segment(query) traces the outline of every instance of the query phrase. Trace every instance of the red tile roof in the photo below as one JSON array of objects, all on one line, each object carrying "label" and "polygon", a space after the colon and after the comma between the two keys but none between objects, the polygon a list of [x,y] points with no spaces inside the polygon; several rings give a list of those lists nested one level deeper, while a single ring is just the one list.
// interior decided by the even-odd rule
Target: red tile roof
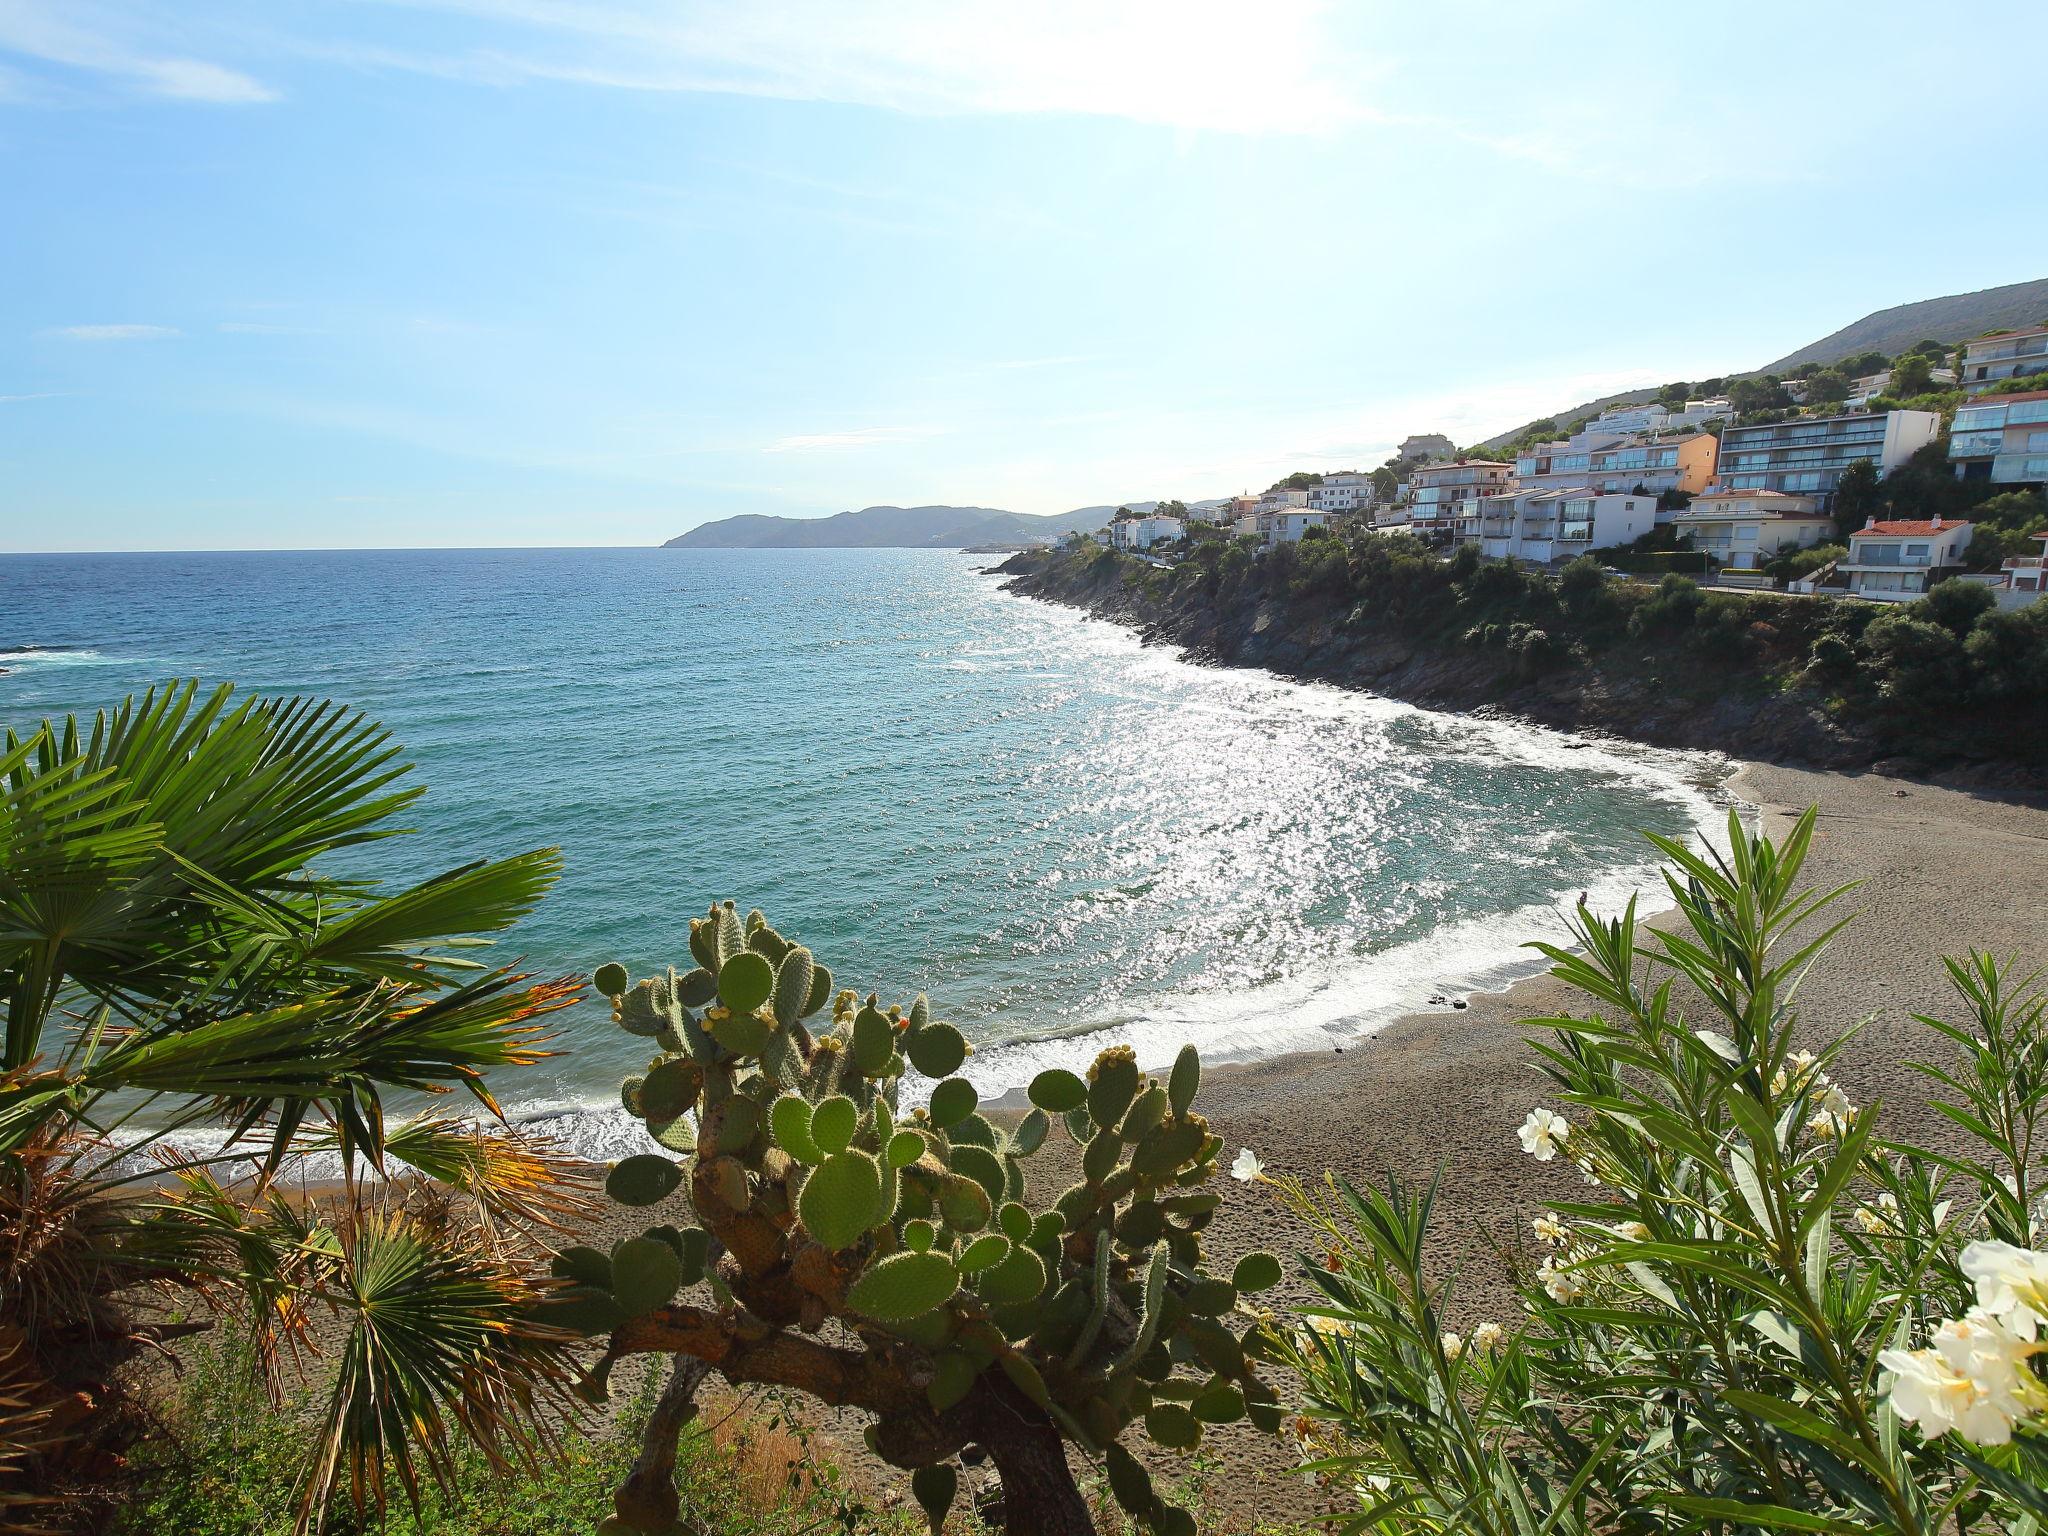
[{"label": "red tile roof", "polygon": [[1932,521],[1880,521],[1852,531],[1849,537],[1910,536],[1928,536],[1970,526],[1969,521],[1944,519],[1938,524]]}]

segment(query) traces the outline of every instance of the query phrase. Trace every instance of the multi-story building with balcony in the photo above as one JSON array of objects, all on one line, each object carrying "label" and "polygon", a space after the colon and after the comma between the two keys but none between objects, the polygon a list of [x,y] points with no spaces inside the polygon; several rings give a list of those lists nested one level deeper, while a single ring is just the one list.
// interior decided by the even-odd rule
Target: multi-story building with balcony
[{"label": "multi-story building with balcony", "polygon": [[1846,577],[1849,593],[1880,600],[1903,601],[1923,595],[1931,586],[1959,568],[1974,531],[1968,521],[1949,521],[1938,516],[1926,521],[1871,521],[1849,535],[1849,555],[1836,566]]},{"label": "multi-story building with balcony", "polygon": [[1755,570],[1787,549],[1808,548],[1825,541],[1833,533],[1833,519],[1820,512],[1814,498],[1767,491],[1711,491],[1698,496],[1672,519],[1672,528],[1689,539],[1692,548],[1705,552],[1724,567],[1736,570]]},{"label": "multi-story building with balcony", "polygon": [[1256,515],[1256,533],[1268,548],[1276,544],[1297,542],[1311,529],[1328,527],[1333,514],[1302,506],[1273,510],[1263,510]]},{"label": "multi-story building with balcony", "polygon": [[1185,535],[1184,520],[1173,515],[1133,515],[1116,517],[1109,526],[1112,546],[1126,552],[1139,552],[1150,548],[1155,544],[1179,539]]},{"label": "multi-story building with balcony", "polygon": [[2048,325],[2000,332],[1965,342],[1961,382],[1965,390],[1976,393],[2004,379],[2048,374]]},{"label": "multi-story building with balcony", "polygon": [[1999,484],[2022,485],[2048,482],[2048,389],[1986,398],[1957,410],[1951,429],[1949,459],[1959,479],[1986,480]]},{"label": "multi-story building with balcony", "polygon": [[1726,490],[1767,490],[1818,497],[1825,508],[1847,466],[1860,459],[1870,461],[1881,476],[1891,471],[1938,436],[1939,416],[1934,412],[1904,410],[1796,418],[1762,425],[1728,427],[1722,432],[1716,479]]},{"label": "multi-story building with balcony", "polygon": [[2006,591],[2014,595],[2011,599],[2001,597],[2000,604],[2005,607],[2018,606],[2037,600],[2048,590],[2048,531],[2031,535],[2035,539],[2044,541],[2043,554],[2009,557],[2002,562]]},{"label": "multi-story building with balcony", "polygon": [[1520,454],[1515,462],[1515,477],[1521,484],[1538,488],[1590,488],[1604,494],[1646,492],[1652,499],[1669,490],[1693,494],[1705,489],[1714,477],[1718,447],[1715,436],[1702,432],[1673,437],[1596,431],[1590,428],[1568,439],[1542,444]]},{"label": "multi-story building with balcony", "polygon": [[1732,419],[1737,413],[1725,397],[1689,401],[1675,409],[1657,402],[1611,407],[1585,424],[1588,432],[1674,432],[1698,429],[1716,419]]},{"label": "multi-story building with balcony", "polygon": [[1331,513],[1353,512],[1370,505],[1375,497],[1371,475],[1352,471],[1325,473],[1321,484],[1309,488],[1307,505],[1313,509]]},{"label": "multi-story building with balcony", "polygon": [[1625,544],[1650,532],[1655,525],[1656,498],[1617,494],[1601,494],[1581,489],[1521,489],[1462,503],[1455,530],[1460,543],[1476,543],[1485,557],[1546,562]]},{"label": "multi-story building with balcony", "polygon": [[1404,518],[1419,532],[1452,532],[1466,503],[1500,494],[1512,486],[1511,465],[1503,461],[1468,460],[1453,463],[1428,465],[1414,470],[1408,483]]}]

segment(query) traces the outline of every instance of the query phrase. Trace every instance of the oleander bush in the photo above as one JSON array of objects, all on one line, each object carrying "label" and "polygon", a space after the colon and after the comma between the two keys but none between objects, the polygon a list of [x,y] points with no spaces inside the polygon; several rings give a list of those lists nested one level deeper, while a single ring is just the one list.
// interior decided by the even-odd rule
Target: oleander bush
[{"label": "oleander bush", "polygon": [[[622,1029],[651,1043],[648,1068],[622,1085],[624,1108],[644,1120],[652,1149],[614,1164],[605,1189],[620,1204],[650,1211],[680,1192],[695,1220],[686,1227],[661,1220],[609,1248],[569,1247],[555,1261],[566,1287],[538,1315],[605,1344],[582,1389],[597,1398],[618,1359],[651,1352],[675,1357],[638,1466],[617,1495],[607,1531],[675,1531],[674,1445],[705,1373],[787,1388],[872,1416],[867,1443],[884,1462],[913,1471],[912,1489],[937,1528],[957,1491],[951,1458],[970,1444],[983,1449],[1002,1478],[1006,1529],[1035,1536],[1095,1529],[1066,1460],[1069,1445],[1103,1468],[1119,1505],[1147,1530],[1193,1535],[1193,1516],[1165,1497],[1121,1439],[1135,1423],[1165,1451],[1193,1451],[1207,1426],[1249,1419],[1270,1432],[1283,1414],[1256,1361],[1267,1334],[1239,1300],[1280,1280],[1276,1257],[1249,1253],[1226,1276],[1209,1271],[1201,1237],[1220,1201],[1209,1188],[1223,1144],[1193,1108],[1202,1068],[1189,1046],[1163,1082],[1145,1077],[1128,1047],[1103,1051],[1086,1078],[1051,1069],[1030,1084],[1031,1109],[1007,1129],[983,1113],[962,1068],[970,1046],[918,996],[906,1009],[840,989],[807,949],[727,902],[690,925],[692,965],[630,985],[624,967],[606,964],[595,975]],[[1052,1199],[1034,1194],[1026,1170],[1053,1134],[1079,1143],[1079,1177]],[[912,1068],[931,1084],[928,1107],[907,1108],[899,1089]]]},{"label": "oleander bush", "polygon": [[1922,1021],[1952,1057],[1922,1066],[1956,1141],[1940,1148],[1885,1139],[1877,1107],[1857,1107],[1836,1066],[1855,1030],[1810,1031],[1795,1010],[1799,978],[1837,929],[1819,926],[1840,894],[1798,887],[1815,819],[1810,811],[1778,846],[1730,821],[1727,859],[1658,839],[1681,922],[1668,933],[1579,910],[1576,953],[1545,945],[1554,973],[1593,1001],[1590,1013],[1527,1021],[1550,1033],[1532,1042],[1553,1091],[1519,1129],[1522,1147],[1557,1170],[1557,1195],[1534,1229],[1545,1256],[1509,1311],[1475,1307],[1427,1278],[1432,1190],[1263,1179],[1306,1224],[1321,1252],[1303,1265],[1324,1299],[1289,1333],[1285,1351],[1305,1389],[1299,1431],[1309,1469],[1357,1501],[1350,1530],[1528,1536],[1538,1532],[2038,1532],[2048,1520],[2047,1255],[2042,1254],[2048,1123],[2048,1022],[2038,981],[1979,953],[1947,964],[1961,1014]]}]

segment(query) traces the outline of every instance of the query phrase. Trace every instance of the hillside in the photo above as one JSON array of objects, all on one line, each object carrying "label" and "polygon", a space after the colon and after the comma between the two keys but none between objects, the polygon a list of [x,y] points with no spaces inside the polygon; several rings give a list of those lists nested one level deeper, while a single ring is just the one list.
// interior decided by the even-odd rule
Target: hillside
[{"label": "hillside", "polygon": [[[1996,329],[2048,322],[2048,278],[1967,293],[1913,302],[1878,311],[1751,372],[1777,374],[1806,362],[1832,363],[1872,349],[1892,356],[1923,340],[1957,342]],[[1562,426],[1615,405],[1640,403],[1655,398],[1654,388],[1616,394],[1554,412],[1549,418]],[[1516,440],[1534,422],[1507,430],[1476,445],[1490,449]]]},{"label": "hillside", "polygon": [[1957,342],[1990,330],[2041,324],[2048,319],[2048,278],[1895,306],[1871,314],[1811,344],[1765,365],[1761,372],[1780,372],[1806,362],[1830,363],[1871,349],[1893,356],[1923,339]]},{"label": "hillside", "polygon": [[927,506],[905,507],[880,505],[820,518],[800,518],[747,514],[706,523],[664,543],[665,548],[956,548],[984,544],[1009,544],[1049,541],[1070,530],[1098,528],[1116,508],[1085,508],[1066,513],[1039,516],[986,507]]}]

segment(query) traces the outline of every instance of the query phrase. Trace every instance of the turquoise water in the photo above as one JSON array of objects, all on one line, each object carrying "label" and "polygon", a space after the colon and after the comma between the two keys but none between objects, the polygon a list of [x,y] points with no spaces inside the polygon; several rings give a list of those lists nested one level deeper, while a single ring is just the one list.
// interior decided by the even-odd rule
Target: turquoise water
[{"label": "turquoise water", "polygon": [[[926,551],[666,551],[609,550],[11,557],[0,559],[0,648],[45,648],[0,659],[0,722],[105,706],[153,681],[188,675],[348,700],[394,729],[430,790],[413,815],[421,835],[381,850],[391,872],[417,875],[471,858],[559,843],[568,861],[564,882],[507,948],[548,974],[620,958],[639,974],[686,959],[686,919],[727,895],[814,947],[843,983],[905,1001],[920,988],[981,1047],[968,1066],[986,1095],[1120,1038],[1161,1062],[1189,1038],[1222,1057],[1331,1045],[1443,993],[1496,985],[1530,968],[1519,943],[1559,932],[1559,907],[1586,889],[1607,900],[1646,881],[1645,828],[1677,834],[1707,815],[1713,764],[1675,754],[1591,744],[1531,727],[1450,716],[1254,672],[1202,668],[1071,611],[1002,594],[981,557]],[[615,1082],[645,1058],[594,1006],[565,1023],[567,1053],[527,1076],[515,1112],[547,1116],[592,1152],[626,1144]]]}]

